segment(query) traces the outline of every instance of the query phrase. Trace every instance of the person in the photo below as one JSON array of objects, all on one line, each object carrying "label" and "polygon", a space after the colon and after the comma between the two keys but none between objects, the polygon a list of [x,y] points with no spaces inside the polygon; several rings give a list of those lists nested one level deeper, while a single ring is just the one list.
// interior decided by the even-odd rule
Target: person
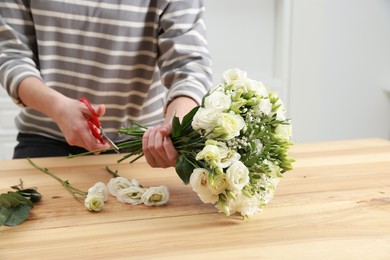
[{"label": "person", "polygon": [[116,1],[104,0],[97,1],[79,0],[62,1],[58,0],[32,1],[28,0],[3,0],[0,4],[0,82],[14,102],[22,108],[15,120],[18,131],[17,144],[14,150],[14,158],[62,156],[87,150],[107,149],[110,145],[100,143],[92,134],[88,126],[89,110],[79,99],[84,96],[91,102],[102,123],[102,127],[110,139],[117,143],[125,141],[126,136],[118,134],[117,129],[135,122],[149,127],[143,138],[143,151],[148,163],[153,167],[169,167],[174,165],[178,155],[169,138],[172,118],[175,114],[180,118],[198,104],[211,85],[211,60],[205,35],[204,13],[205,8],[202,0],[185,1],[147,0],[138,1],[120,0]]}]

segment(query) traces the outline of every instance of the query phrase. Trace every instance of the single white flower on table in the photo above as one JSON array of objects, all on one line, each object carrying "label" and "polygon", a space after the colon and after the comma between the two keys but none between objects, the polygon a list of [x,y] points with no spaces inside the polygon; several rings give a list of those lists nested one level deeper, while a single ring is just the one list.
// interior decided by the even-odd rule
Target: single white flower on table
[{"label": "single white flower on table", "polygon": [[210,189],[208,184],[209,180],[209,172],[207,169],[201,168],[196,168],[191,175],[190,179],[190,183],[192,187],[192,189],[196,192],[203,203],[216,203],[218,200],[218,196],[212,193]]},{"label": "single white flower on table", "polygon": [[163,205],[167,203],[169,199],[169,192],[167,186],[163,185],[156,187],[151,187],[149,188],[142,194],[141,199],[146,206],[159,206]]},{"label": "single white flower on table", "polygon": [[94,211],[97,212],[102,210],[104,206],[104,200],[102,196],[98,194],[89,194],[91,195],[87,195],[84,202],[85,207],[90,211]]},{"label": "single white flower on table", "polygon": [[95,195],[96,196],[101,196],[104,202],[105,201],[108,199],[108,193],[106,185],[102,182],[96,182],[92,187],[88,189],[87,196]]},{"label": "single white flower on table", "polygon": [[138,185],[139,186],[129,186],[128,188],[122,189],[118,191],[117,196],[118,201],[125,203],[128,203],[134,205],[141,204],[143,203],[142,196],[146,191],[148,189],[143,188]]},{"label": "single white flower on table", "polygon": [[125,189],[131,186],[139,186],[139,183],[135,180],[130,181],[126,178],[122,177],[115,177],[110,180],[107,186],[107,188],[110,194],[114,196],[117,196],[118,192],[123,189]]}]

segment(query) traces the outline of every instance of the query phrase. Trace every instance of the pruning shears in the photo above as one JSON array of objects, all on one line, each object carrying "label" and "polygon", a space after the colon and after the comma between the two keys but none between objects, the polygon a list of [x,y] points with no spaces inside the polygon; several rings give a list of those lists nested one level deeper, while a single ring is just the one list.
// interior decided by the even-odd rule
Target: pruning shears
[{"label": "pruning shears", "polygon": [[86,97],[83,97],[79,99],[79,100],[84,103],[87,107],[90,113],[90,117],[88,121],[88,124],[92,134],[96,138],[100,141],[100,143],[104,144],[107,142],[114,148],[117,153],[119,153],[119,149],[115,144],[104,132],[100,121],[99,118],[94,109]]}]

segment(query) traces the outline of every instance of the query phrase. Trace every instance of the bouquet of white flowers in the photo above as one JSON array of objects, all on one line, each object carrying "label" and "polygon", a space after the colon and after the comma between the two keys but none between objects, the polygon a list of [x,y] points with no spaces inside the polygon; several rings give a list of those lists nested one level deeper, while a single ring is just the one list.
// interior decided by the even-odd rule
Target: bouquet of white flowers
[{"label": "bouquet of white flowers", "polygon": [[[204,203],[214,203],[219,210],[227,215],[238,212],[246,218],[262,210],[272,197],[279,180],[285,172],[292,169],[293,158],[288,155],[288,150],[292,144],[291,139],[291,125],[289,120],[285,118],[285,109],[281,100],[275,93],[270,93],[262,83],[248,78],[246,72],[236,69],[225,71],[222,81],[205,96],[201,105],[195,108],[183,118],[181,123],[177,117],[173,118],[171,139],[179,154],[176,166],[176,171],[185,184],[190,183],[193,189]],[[119,148],[131,150],[129,154],[123,157],[120,161],[133,156],[137,156],[133,161],[142,156],[142,136],[146,129],[142,126],[135,124],[127,128],[119,129],[119,132],[134,137],[131,141],[121,144]]]}]

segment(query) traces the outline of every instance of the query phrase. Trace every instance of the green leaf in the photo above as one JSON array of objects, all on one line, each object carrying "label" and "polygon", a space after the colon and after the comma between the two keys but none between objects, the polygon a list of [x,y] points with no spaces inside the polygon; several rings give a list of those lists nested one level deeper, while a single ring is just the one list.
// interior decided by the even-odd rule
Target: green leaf
[{"label": "green leaf", "polygon": [[11,203],[2,196],[4,194],[0,194],[0,207],[6,208],[10,208],[11,207]]},{"label": "green leaf", "polygon": [[39,202],[41,199],[41,195],[36,189],[30,188],[28,189],[19,190],[16,192],[20,194],[24,197],[34,203]]},{"label": "green leaf", "polygon": [[12,194],[12,196],[17,199],[18,199],[20,204],[27,205],[31,207],[33,207],[33,204],[31,200],[30,199],[23,196],[18,192],[10,192],[7,194]]},{"label": "green leaf", "polygon": [[9,226],[15,226],[20,224],[26,220],[28,218],[31,207],[26,205],[20,205],[18,206],[19,207],[7,209],[12,212],[11,213],[4,225]]},{"label": "green leaf", "polygon": [[187,158],[184,154],[183,154],[178,157],[175,168],[178,175],[185,184],[188,184],[190,180],[191,175],[195,167],[194,166]]},{"label": "green leaf", "polygon": [[172,120],[172,137],[179,137],[181,135],[182,125],[181,126],[180,121],[178,117],[176,116],[174,116]]},{"label": "green leaf", "polygon": [[194,116],[198,110],[199,108],[199,106],[195,107],[188,113],[183,117],[182,124],[183,128],[184,128],[191,124]]},{"label": "green leaf", "polygon": [[0,207],[0,226],[4,225],[8,219],[11,215],[13,211],[11,208]]},{"label": "green leaf", "polygon": [[2,194],[1,196],[8,201],[11,205],[11,207],[15,207],[19,206],[20,202],[20,200],[13,195],[15,194],[11,193],[7,193],[9,194]]}]

